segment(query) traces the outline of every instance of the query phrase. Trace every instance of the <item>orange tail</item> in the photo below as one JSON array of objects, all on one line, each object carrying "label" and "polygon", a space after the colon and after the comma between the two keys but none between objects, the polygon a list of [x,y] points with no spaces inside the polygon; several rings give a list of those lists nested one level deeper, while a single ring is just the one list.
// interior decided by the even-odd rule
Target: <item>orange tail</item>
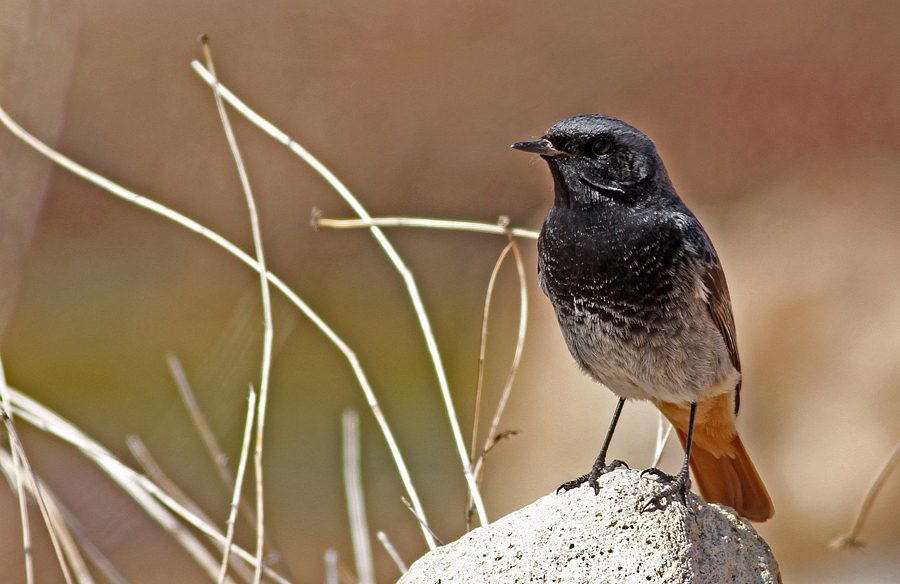
[{"label": "orange tail", "polygon": [[[750,459],[734,426],[733,399],[732,394],[724,394],[708,400],[703,400],[699,403],[695,422],[690,464],[698,490],[705,500],[712,503],[720,503],[734,508],[737,513],[751,521],[762,522],[772,517],[774,510],[771,500],[763,483]],[[673,424],[683,447],[685,446],[690,407],[657,401],[657,406]]]},{"label": "orange tail", "polygon": [[[772,517],[774,510],[773,505],[765,487],[746,451],[739,436],[734,433],[730,444],[733,456],[723,453],[717,456],[696,442],[692,443],[692,448],[690,464],[697,487],[704,500],[714,503],[720,503],[733,508],[741,516],[756,522],[763,522]],[[684,448],[686,440],[686,434],[680,430],[675,429]]]}]

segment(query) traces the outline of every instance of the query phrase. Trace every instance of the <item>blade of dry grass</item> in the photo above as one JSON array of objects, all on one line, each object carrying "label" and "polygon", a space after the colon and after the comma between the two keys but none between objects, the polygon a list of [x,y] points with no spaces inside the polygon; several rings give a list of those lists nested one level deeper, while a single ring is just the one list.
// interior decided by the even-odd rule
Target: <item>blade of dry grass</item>
[{"label": "blade of dry grass", "polygon": [[9,435],[11,448],[18,451],[21,464],[29,480],[28,488],[34,496],[48,531],[53,549],[57,556],[57,560],[67,584],[73,584],[72,576],[64,552],[60,534],[57,529],[58,522],[52,517],[42,493],[38,478],[25,453],[24,449],[12,420],[9,416],[4,416],[4,421]]},{"label": "blade of dry grass", "polygon": [[273,324],[269,285],[265,274],[267,272],[257,209],[242,156],[221,97],[208,37],[204,35],[201,41],[208,71],[213,79],[212,87],[218,113],[237,168],[249,213],[256,258],[260,268],[259,272],[264,320],[264,337],[259,400],[256,427],[256,441],[254,453],[254,465],[256,481],[257,557],[258,561],[254,578],[254,584],[260,584],[262,574],[261,569],[264,547],[264,493],[262,460],[264,439],[265,416],[268,394],[273,342]]},{"label": "blade of dry grass", "polygon": [[376,535],[379,540],[400,571],[401,575],[406,573],[408,571],[408,567],[388,537],[386,533],[382,531],[378,531]]},{"label": "blade of dry grass", "polygon": [[[11,456],[13,464],[13,482],[16,492],[22,528],[23,552],[27,584],[34,584],[33,555],[32,551],[30,522],[27,510],[27,500],[25,494],[25,487],[22,472],[22,464],[17,450],[11,447]],[[0,415],[15,428],[15,422],[2,359],[0,355],[0,404],[2,408]],[[10,435],[10,443],[13,440]]]},{"label": "blade of dry grass", "polygon": [[661,412],[658,412],[658,419],[657,436],[655,450],[651,468],[657,468],[660,462],[669,438],[671,434],[673,427],[664,416]]},{"label": "blade of dry grass", "polygon": [[230,511],[227,521],[226,540],[223,553],[223,557],[218,578],[218,584],[223,584],[225,580],[233,543],[236,519],[247,462],[250,448],[250,444],[256,401],[256,394],[251,386],[249,393],[247,414],[238,467],[236,483],[233,492]]},{"label": "blade of dry grass", "polygon": [[[472,463],[469,458],[450,393],[449,386],[432,329],[414,277],[386,236],[377,226],[370,226],[369,230],[400,274],[406,287],[422,330],[431,359],[434,366],[441,394],[449,420],[457,452],[482,525],[487,525],[488,521],[482,498],[472,471]],[[214,77],[198,61],[192,61],[192,66],[208,85],[216,85],[221,96],[240,113],[251,122],[295,153],[325,179],[354,211],[361,219],[370,220],[371,216],[346,186],[326,167],[302,146],[251,109],[226,88],[217,82]]]},{"label": "blade of dry grass", "polygon": [[489,279],[483,311],[481,329],[474,407],[470,459],[475,460],[477,456],[476,448],[477,443],[481,401],[483,388],[484,367],[487,341],[489,315],[493,291],[500,268],[513,246],[510,242],[501,252],[493,268]]},{"label": "blade of dry grass", "polygon": [[[129,190],[99,175],[50,148],[19,125],[0,107],[0,122],[13,134],[41,154],[67,170],[120,198],[169,219],[217,244],[254,270],[263,273],[256,260],[225,238],[195,221],[167,207]],[[407,493],[419,517],[425,518],[425,514],[404,460],[356,354],[350,348],[297,294],[280,279],[270,272],[265,272],[268,281],[283,293],[336,347],[348,361],[385,438]],[[437,546],[430,533],[423,527],[422,531],[430,550]]]},{"label": "blade of dry grass", "polygon": [[[135,472],[120,461],[105,448],[62,417],[28,396],[10,387],[9,392],[16,415],[33,426],[55,436],[79,449],[87,458],[96,464],[153,519],[175,539],[215,581],[219,564],[191,533],[180,524],[173,513],[221,545],[225,543],[225,536],[212,524],[192,513],[146,477]],[[255,556],[235,545],[233,553],[252,565],[256,560]],[[282,584],[290,583],[271,569],[264,567],[265,575]]]},{"label": "blade of dry grass", "polygon": [[193,393],[182,365],[177,356],[169,353],[166,358],[169,369],[175,381],[184,404],[216,468],[221,479],[230,492],[234,489],[235,481],[227,465],[227,457],[218,442],[199,406]]},{"label": "blade of dry grass", "polygon": [[869,488],[862,502],[849,532],[831,544],[832,549],[844,549],[850,547],[860,547],[864,544],[859,537],[865,522],[880,491],[889,475],[900,462],[900,443],[898,443],[889,457],[879,471]]},{"label": "blade of dry grass", "polygon": [[369,228],[377,226],[382,227],[408,227],[427,228],[485,233],[504,235],[508,230],[516,237],[535,240],[538,238],[539,232],[532,230],[517,228],[508,229],[502,225],[476,222],[424,218],[392,217],[361,219],[331,219],[314,216],[311,222],[314,227],[323,227],[336,229]]},{"label": "blade of dry grass", "polygon": [[[170,497],[201,520],[209,524],[214,524],[213,520],[168,477],[150,453],[146,446],[138,436],[132,435],[126,437],[126,445],[148,477],[152,481],[158,486]],[[232,557],[235,570],[244,581],[251,582],[254,576],[253,571],[247,570],[247,565]],[[211,538],[212,543],[220,549],[224,549],[220,543]]]},{"label": "blade of dry grass", "polygon": [[[482,472],[486,453],[498,442],[496,438],[501,418],[511,393],[511,389],[521,361],[527,329],[527,312],[528,308],[527,281],[526,273],[520,251],[511,231],[507,230],[507,234],[516,264],[519,281],[520,297],[520,313],[516,347],[506,382],[489,430],[482,455],[476,464],[476,477]],[[506,434],[507,437],[515,434]]]},{"label": "blade of dry grass", "polygon": [[329,547],[326,551],[324,556],[326,568],[326,584],[339,584],[338,567],[338,551]]},{"label": "blade of dry grass", "polygon": [[361,584],[374,584],[374,569],[372,557],[372,550],[365,510],[365,502],[363,493],[360,448],[359,421],[358,414],[352,410],[345,410],[342,417],[343,437],[343,463],[345,489],[357,577]]}]

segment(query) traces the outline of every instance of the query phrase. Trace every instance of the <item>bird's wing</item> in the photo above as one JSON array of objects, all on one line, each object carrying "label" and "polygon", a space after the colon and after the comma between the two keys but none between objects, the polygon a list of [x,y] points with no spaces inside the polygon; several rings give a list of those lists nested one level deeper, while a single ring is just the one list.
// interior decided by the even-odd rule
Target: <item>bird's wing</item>
[{"label": "bird's wing", "polygon": [[[730,297],[724,272],[716,252],[702,226],[695,219],[686,224],[685,238],[692,248],[701,270],[701,282],[705,292],[705,299],[713,321],[722,336],[728,350],[730,361],[737,371],[741,371],[740,359],[737,346],[735,326]],[[739,379],[735,389],[735,415],[739,409],[740,399],[741,380]]]}]

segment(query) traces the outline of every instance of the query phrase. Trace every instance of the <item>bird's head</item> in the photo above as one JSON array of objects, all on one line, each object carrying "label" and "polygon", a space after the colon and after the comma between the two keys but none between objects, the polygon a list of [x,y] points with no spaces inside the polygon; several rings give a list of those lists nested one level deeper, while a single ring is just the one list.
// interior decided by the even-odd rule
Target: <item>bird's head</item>
[{"label": "bird's head", "polygon": [[609,202],[638,206],[664,191],[673,192],[664,166],[651,139],[635,128],[613,117],[596,114],[583,114],[566,119],[551,127],[539,141],[513,143],[512,148],[538,154],[548,162],[555,182],[556,203],[567,206],[592,206]]}]

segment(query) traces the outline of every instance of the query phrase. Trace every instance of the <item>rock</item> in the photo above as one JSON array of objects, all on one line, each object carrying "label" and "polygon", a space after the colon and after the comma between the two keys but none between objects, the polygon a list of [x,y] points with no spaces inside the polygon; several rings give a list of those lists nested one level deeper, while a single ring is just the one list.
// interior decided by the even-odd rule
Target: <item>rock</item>
[{"label": "rock", "polygon": [[750,524],[727,507],[708,504],[692,492],[688,500],[690,512],[678,500],[663,509],[640,513],[643,506],[662,487],[655,478],[641,476],[638,470],[617,470],[602,477],[599,496],[587,484],[573,491],[550,495],[485,527],[478,528],[456,541],[420,557],[397,584],[489,583],[493,584],[541,582],[582,583],[609,583],[773,584],[781,582],[780,572],[769,547]]}]

